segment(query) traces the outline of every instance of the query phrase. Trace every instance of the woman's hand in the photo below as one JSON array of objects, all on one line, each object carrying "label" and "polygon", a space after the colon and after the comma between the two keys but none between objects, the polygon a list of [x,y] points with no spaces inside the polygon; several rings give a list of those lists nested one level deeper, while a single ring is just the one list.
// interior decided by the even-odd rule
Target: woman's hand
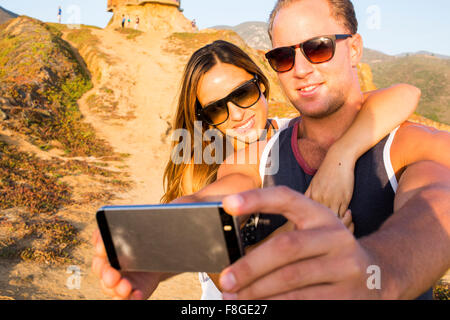
[{"label": "woman's hand", "polygon": [[122,273],[111,267],[108,261],[106,252],[99,232],[97,229],[94,233],[92,241],[95,249],[95,255],[92,262],[92,270],[96,276],[100,277],[101,286],[104,293],[114,299],[118,299],[122,300],[129,299],[137,300],[148,299],[160,282],[168,276],[167,274],[152,272],[134,272]]},{"label": "woman's hand", "polygon": [[[352,197],[354,185],[354,171],[355,161],[354,157],[348,155],[340,149],[335,149],[331,147],[317,172],[313,178],[308,189],[305,193],[305,196],[326,206],[332,210],[340,219],[346,218],[346,222],[343,221],[348,228],[351,222],[351,213],[347,209]],[[347,221],[350,216],[350,222]]]}]

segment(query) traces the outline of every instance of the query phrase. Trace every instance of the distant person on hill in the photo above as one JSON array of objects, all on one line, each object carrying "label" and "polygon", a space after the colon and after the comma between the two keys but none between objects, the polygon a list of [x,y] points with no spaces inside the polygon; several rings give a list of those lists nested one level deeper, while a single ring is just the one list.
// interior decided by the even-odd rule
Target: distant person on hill
[{"label": "distant person on hill", "polygon": [[59,24],[61,24],[62,10],[61,6],[59,6],[58,9],[57,19]]},{"label": "distant person on hill", "polygon": [[125,26],[126,19],[124,14],[122,16],[122,20],[121,22],[122,30]]},{"label": "distant person on hill", "polygon": [[138,30],[140,21],[139,18],[139,16],[136,16],[135,26],[135,30]]},{"label": "distant person on hill", "polygon": [[127,19],[127,27],[130,27],[131,22],[131,18],[128,14]]},{"label": "distant person on hill", "polygon": [[194,18],[191,23],[192,28],[195,30],[197,30],[196,21]]},{"label": "distant person on hill", "polygon": [[[299,122],[299,119],[268,119],[269,81],[259,68],[246,53],[233,44],[223,41],[216,41],[194,52],[186,67],[182,80],[182,87],[173,129],[186,129],[194,137],[194,122],[201,121],[201,134],[211,129],[216,130],[224,141],[223,146],[227,144],[227,139],[238,151],[248,147],[250,143],[268,141],[279,132]],[[306,192],[312,198],[331,208],[347,227],[353,230],[351,214],[347,209],[350,199],[347,195],[353,192],[353,172],[354,162],[349,163],[344,168],[337,164],[343,159],[357,159],[375,143],[379,141],[389,132],[409,117],[417,105],[420,94],[418,89],[407,85],[398,85],[390,88],[365,94],[362,110],[349,130],[339,140],[338,145],[353,145],[356,153],[350,156],[337,148],[327,153],[326,157],[311,183],[319,197]],[[161,202],[168,203],[180,197],[196,193],[196,196],[214,194],[215,180],[222,177],[219,191],[227,192],[223,182],[220,161],[211,165],[196,164],[192,155],[192,162],[179,164],[169,161],[164,174],[165,193]],[[154,273],[136,274],[136,277],[121,276],[119,272],[111,268],[106,258],[101,240],[97,232],[93,242],[97,245],[97,256],[93,262],[93,270],[103,280],[105,293],[120,298],[148,298],[160,280],[170,276]],[[209,275],[201,274],[200,278],[203,290],[203,298],[220,299],[221,295],[217,283],[217,275]],[[376,123],[371,135],[367,133],[367,123]],[[174,149],[179,142],[173,142]],[[203,146],[203,152],[207,146]]]}]

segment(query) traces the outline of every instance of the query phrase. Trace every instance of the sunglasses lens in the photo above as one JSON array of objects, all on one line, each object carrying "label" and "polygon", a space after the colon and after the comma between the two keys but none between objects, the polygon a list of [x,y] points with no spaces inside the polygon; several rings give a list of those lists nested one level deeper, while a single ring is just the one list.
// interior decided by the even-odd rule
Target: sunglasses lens
[{"label": "sunglasses lens", "polygon": [[251,82],[235,90],[232,94],[230,100],[231,102],[239,107],[244,108],[248,108],[252,106],[259,100],[260,96],[260,91],[257,82]]},{"label": "sunglasses lens", "polygon": [[284,72],[289,71],[293,67],[295,60],[295,49],[288,47],[281,47],[283,48],[278,48],[271,51],[267,54],[267,58],[270,64],[275,71],[280,72]]},{"label": "sunglasses lens", "polygon": [[220,124],[224,122],[228,119],[228,110],[225,104],[221,103],[214,103],[202,109],[202,113],[205,121],[209,124],[211,125],[215,125]]},{"label": "sunglasses lens", "polygon": [[260,97],[260,92],[257,81],[252,81],[243,85],[235,90],[229,94],[228,98],[222,100],[211,104],[201,109],[202,117],[208,124],[213,125],[218,125],[224,123],[228,119],[229,115],[227,104],[230,101],[235,105],[241,108],[248,108],[256,104]]},{"label": "sunglasses lens", "polygon": [[322,63],[328,61],[333,57],[335,48],[334,49],[334,44],[332,40],[328,38],[318,38],[305,42],[303,45],[303,50],[307,58],[313,63]]}]

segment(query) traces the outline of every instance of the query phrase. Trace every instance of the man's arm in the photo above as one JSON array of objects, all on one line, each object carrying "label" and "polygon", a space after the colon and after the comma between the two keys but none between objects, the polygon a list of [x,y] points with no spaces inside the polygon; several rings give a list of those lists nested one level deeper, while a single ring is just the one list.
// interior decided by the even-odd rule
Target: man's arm
[{"label": "man's arm", "polygon": [[[286,187],[279,187],[253,190],[225,198],[224,207],[227,212],[236,216],[257,212],[282,214],[295,225],[294,230],[276,235],[224,270],[221,274],[220,283],[225,299],[380,299],[415,298],[431,287],[450,265],[449,251],[450,243],[450,169],[432,162],[421,162],[408,167],[401,178],[400,185],[395,201],[395,212],[378,231],[357,241],[329,209]],[[367,286],[368,266],[378,265],[381,270],[381,290],[372,290]]]},{"label": "man's arm", "polygon": [[360,240],[360,244],[369,252],[381,269],[383,296],[387,298],[411,299],[416,298],[432,286],[450,267],[450,169],[430,161],[423,161],[407,167],[400,179],[394,205],[394,213],[382,226],[380,230]]}]

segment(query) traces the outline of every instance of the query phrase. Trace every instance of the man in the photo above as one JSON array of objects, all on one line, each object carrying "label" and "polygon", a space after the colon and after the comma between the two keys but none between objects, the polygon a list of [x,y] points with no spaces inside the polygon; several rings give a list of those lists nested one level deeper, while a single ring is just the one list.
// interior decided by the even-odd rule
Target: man
[{"label": "man", "polygon": [[[450,138],[447,134],[416,125],[406,124],[378,144],[359,160],[355,173],[355,190],[351,204],[356,237],[348,231],[331,210],[303,196],[314,168],[318,168],[328,149],[348,128],[357,114],[362,103],[356,68],[362,53],[362,41],[356,30],[353,6],[346,0],[279,0],[276,5],[271,18],[270,31],[274,49],[283,48],[283,55],[268,55],[288,98],[302,114],[302,122],[278,135],[280,150],[280,171],[272,178],[264,176],[264,189],[258,189],[223,198],[225,211],[235,215],[251,214],[256,212],[267,213],[272,226],[258,232],[262,239],[286,221],[275,217],[282,214],[293,227],[282,232],[276,231],[265,241],[241,259],[221,273],[220,284],[225,299],[365,299],[372,298],[395,299],[414,299],[426,293],[422,298],[431,298],[429,289],[450,266],[450,200],[450,173],[448,168],[434,162],[422,161],[435,152],[434,158],[444,157],[442,162],[449,163]],[[96,241],[98,256],[93,263],[94,272],[101,276],[105,292],[113,296],[123,298],[146,298],[153,292],[159,282],[171,275],[156,273],[139,273],[123,276],[106,264],[104,250],[100,241]],[[205,196],[231,190],[225,187],[227,183],[245,190],[258,186],[259,174],[253,167],[226,165],[219,170],[218,181],[198,194],[183,201],[201,201]],[[369,270],[380,270],[381,286],[374,289],[368,284]],[[330,36],[335,55],[328,55]],[[290,46],[295,46],[295,55],[291,54]],[[291,181],[289,172],[297,175]]]}]

